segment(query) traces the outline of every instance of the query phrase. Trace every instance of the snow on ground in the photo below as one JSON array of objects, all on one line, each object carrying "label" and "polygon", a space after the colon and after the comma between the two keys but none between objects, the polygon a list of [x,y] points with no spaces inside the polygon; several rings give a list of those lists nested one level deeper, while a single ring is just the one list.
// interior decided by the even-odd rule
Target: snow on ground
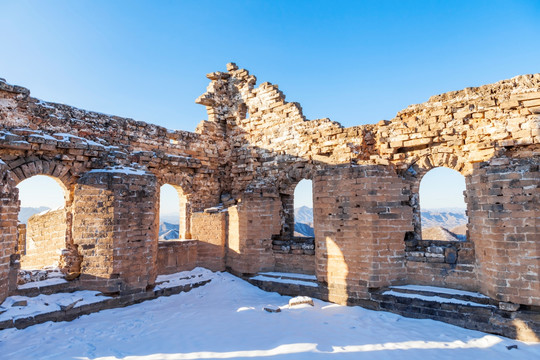
[{"label": "snow on ground", "polygon": [[[135,359],[151,360],[158,359],[323,359],[461,359],[540,359],[540,344],[527,344],[430,320],[409,319],[389,313],[371,311],[357,307],[345,307],[317,300],[314,307],[303,305],[287,308],[289,298],[275,293],[267,293],[227,273],[214,273],[210,283],[186,293],[160,298],[124,308],[107,310],[84,316],[71,322],[39,324],[23,330],[9,329],[0,331],[0,359],[80,359],[84,360]],[[281,313],[269,313],[262,309],[267,304],[281,305]],[[518,349],[507,350],[507,346],[518,344]]]}]

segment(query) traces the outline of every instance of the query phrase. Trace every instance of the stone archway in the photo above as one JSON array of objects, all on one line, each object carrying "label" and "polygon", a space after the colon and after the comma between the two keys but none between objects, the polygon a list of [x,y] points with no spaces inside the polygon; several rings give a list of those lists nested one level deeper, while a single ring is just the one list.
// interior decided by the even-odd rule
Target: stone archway
[{"label": "stone archway", "polygon": [[[410,186],[409,204],[413,211],[414,238],[421,239],[421,214],[419,193],[421,180],[430,170],[440,167],[445,167],[456,171],[463,175],[466,179],[472,172],[472,165],[464,160],[464,157],[450,152],[441,152],[445,149],[437,149],[439,152],[432,152],[420,157],[413,157],[409,163],[408,168],[399,174],[408,182]],[[465,195],[465,200],[468,209],[468,199]]]},{"label": "stone archway", "polygon": [[[58,266],[68,279],[73,279],[79,276],[80,272],[80,266],[82,258],[77,247],[73,242],[72,233],[73,213],[72,215],[73,192],[74,185],[79,177],[73,173],[74,166],[64,164],[61,160],[48,158],[44,156],[39,156],[33,155],[26,157],[20,157],[12,160],[6,161],[9,173],[16,185],[20,184],[23,181],[39,175],[47,176],[55,180],[63,190],[64,194],[64,208],[62,214],[58,214],[65,226],[62,226],[64,237],[62,244],[62,248],[58,262]],[[17,207],[16,214],[20,211],[17,192]],[[23,229],[17,229],[17,237],[19,237],[19,231]],[[13,250],[15,254],[16,245],[14,243]],[[16,275],[13,287],[16,286]]]}]

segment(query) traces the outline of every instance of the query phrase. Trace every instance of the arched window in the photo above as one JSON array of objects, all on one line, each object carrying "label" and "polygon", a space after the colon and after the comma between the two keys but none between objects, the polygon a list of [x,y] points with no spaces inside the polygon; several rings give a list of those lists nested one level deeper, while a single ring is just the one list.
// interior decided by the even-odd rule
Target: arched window
[{"label": "arched window", "polygon": [[424,175],[421,181],[419,193],[421,216],[422,240],[429,240],[460,241],[466,241],[466,235],[468,220],[466,213],[466,204],[464,195],[465,189],[465,177],[456,171],[445,167],[439,167],[431,170]]},{"label": "arched window", "polygon": [[160,204],[159,241],[167,240],[190,239],[191,237],[189,227],[189,202],[181,187],[168,184],[163,184],[160,189]]},{"label": "arched window", "polygon": [[17,249],[21,256],[21,269],[29,270],[58,267],[61,251],[66,245],[67,222],[65,205],[68,194],[67,189],[59,180],[52,177],[41,175],[36,175],[23,181],[18,184],[20,205],[18,232],[19,232]]}]

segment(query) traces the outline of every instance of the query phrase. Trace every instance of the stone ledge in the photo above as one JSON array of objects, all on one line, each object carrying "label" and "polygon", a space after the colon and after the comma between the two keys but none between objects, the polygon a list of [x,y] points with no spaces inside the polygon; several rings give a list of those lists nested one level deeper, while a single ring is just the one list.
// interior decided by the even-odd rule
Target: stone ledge
[{"label": "stone ledge", "polygon": [[412,318],[437,320],[465,328],[499,335],[523,341],[539,341],[540,335],[540,313],[536,311],[506,311],[493,306],[486,307],[451,303],[444,303],[416,298],[407,298],[391,295],[382,294],[382,290],[371,293],[371,299],[377,304],[376,310],[386,311]]},{"label": "stone ledge", "polygon": [[98,302],[79,306],[67,310],[63,310],[39,314],[34,316],[21,317],[16,319],[7,320],[0,322],[0,330],[14,327],[18,329],[22,329],[34,325],[50,321],[57,322],[73,320],[83,315],[86,315],[103,310],[124,307],[145,301],[155,299],[161,296],[168,296],[184,292],[188,292],[192,289],[202,286],[210,282],[210,279],[195,283],[173,287],[150,290],[150,291],[134,293],[129,295],[123,295]]}]

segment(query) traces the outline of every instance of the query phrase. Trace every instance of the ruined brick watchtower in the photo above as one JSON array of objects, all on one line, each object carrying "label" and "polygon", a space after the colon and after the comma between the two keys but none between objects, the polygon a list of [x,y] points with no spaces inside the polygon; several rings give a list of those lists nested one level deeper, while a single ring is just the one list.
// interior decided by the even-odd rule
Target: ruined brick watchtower
[{"label": "ruined brick watchtower", "polygon": [[[225,72],[210,73],[208,91],[196,100],[208,110],[208,121],[201,122],[195,132],[171,131],[159,126],[47,102],[30,97],[29,90],[0,81],[0,250],[0,301],[15,287],[11,274],[17,263],[17,216],[19,209],[17,183],[38,173],[56,178],[67,190],[65,217],[65,273],[77,273],[81,286],[111,293],[135,293],[152,287],[157,274],[202,266],[246,276],[263,271],[297,272],[315,275],[320,289],[316,296],[343,304],[369,304],[376,289],[403,284],[431,285],[478,292],[495,300],[538,315],[540,299],[540,74],[519,76],[493,84],[434,96],[425,103],[407,107],[389,122],[345,128],[329,119],[306,120],[298,103],[288,103],[278,87],[266,82],[256,87],[256,77],[230,63]],[[428,170],[442,166],[454,169],[466,177],[467,241],[448,246],[437,256],[428,256],[417,249],[422,247],[418,196],[420,180]],[[292,241],[292,199],[295,185],[304,178],[313,180],[315,240],[314,251],[276,251],[273,241]],[[185,241],[166,244],[158,243],[159,186],[168,183],[182,189],[185,212],[183,216]],[[522,322],[536,330],[540,324],[523,315]],[[216,205],[220,211],[207,211]]]}]

